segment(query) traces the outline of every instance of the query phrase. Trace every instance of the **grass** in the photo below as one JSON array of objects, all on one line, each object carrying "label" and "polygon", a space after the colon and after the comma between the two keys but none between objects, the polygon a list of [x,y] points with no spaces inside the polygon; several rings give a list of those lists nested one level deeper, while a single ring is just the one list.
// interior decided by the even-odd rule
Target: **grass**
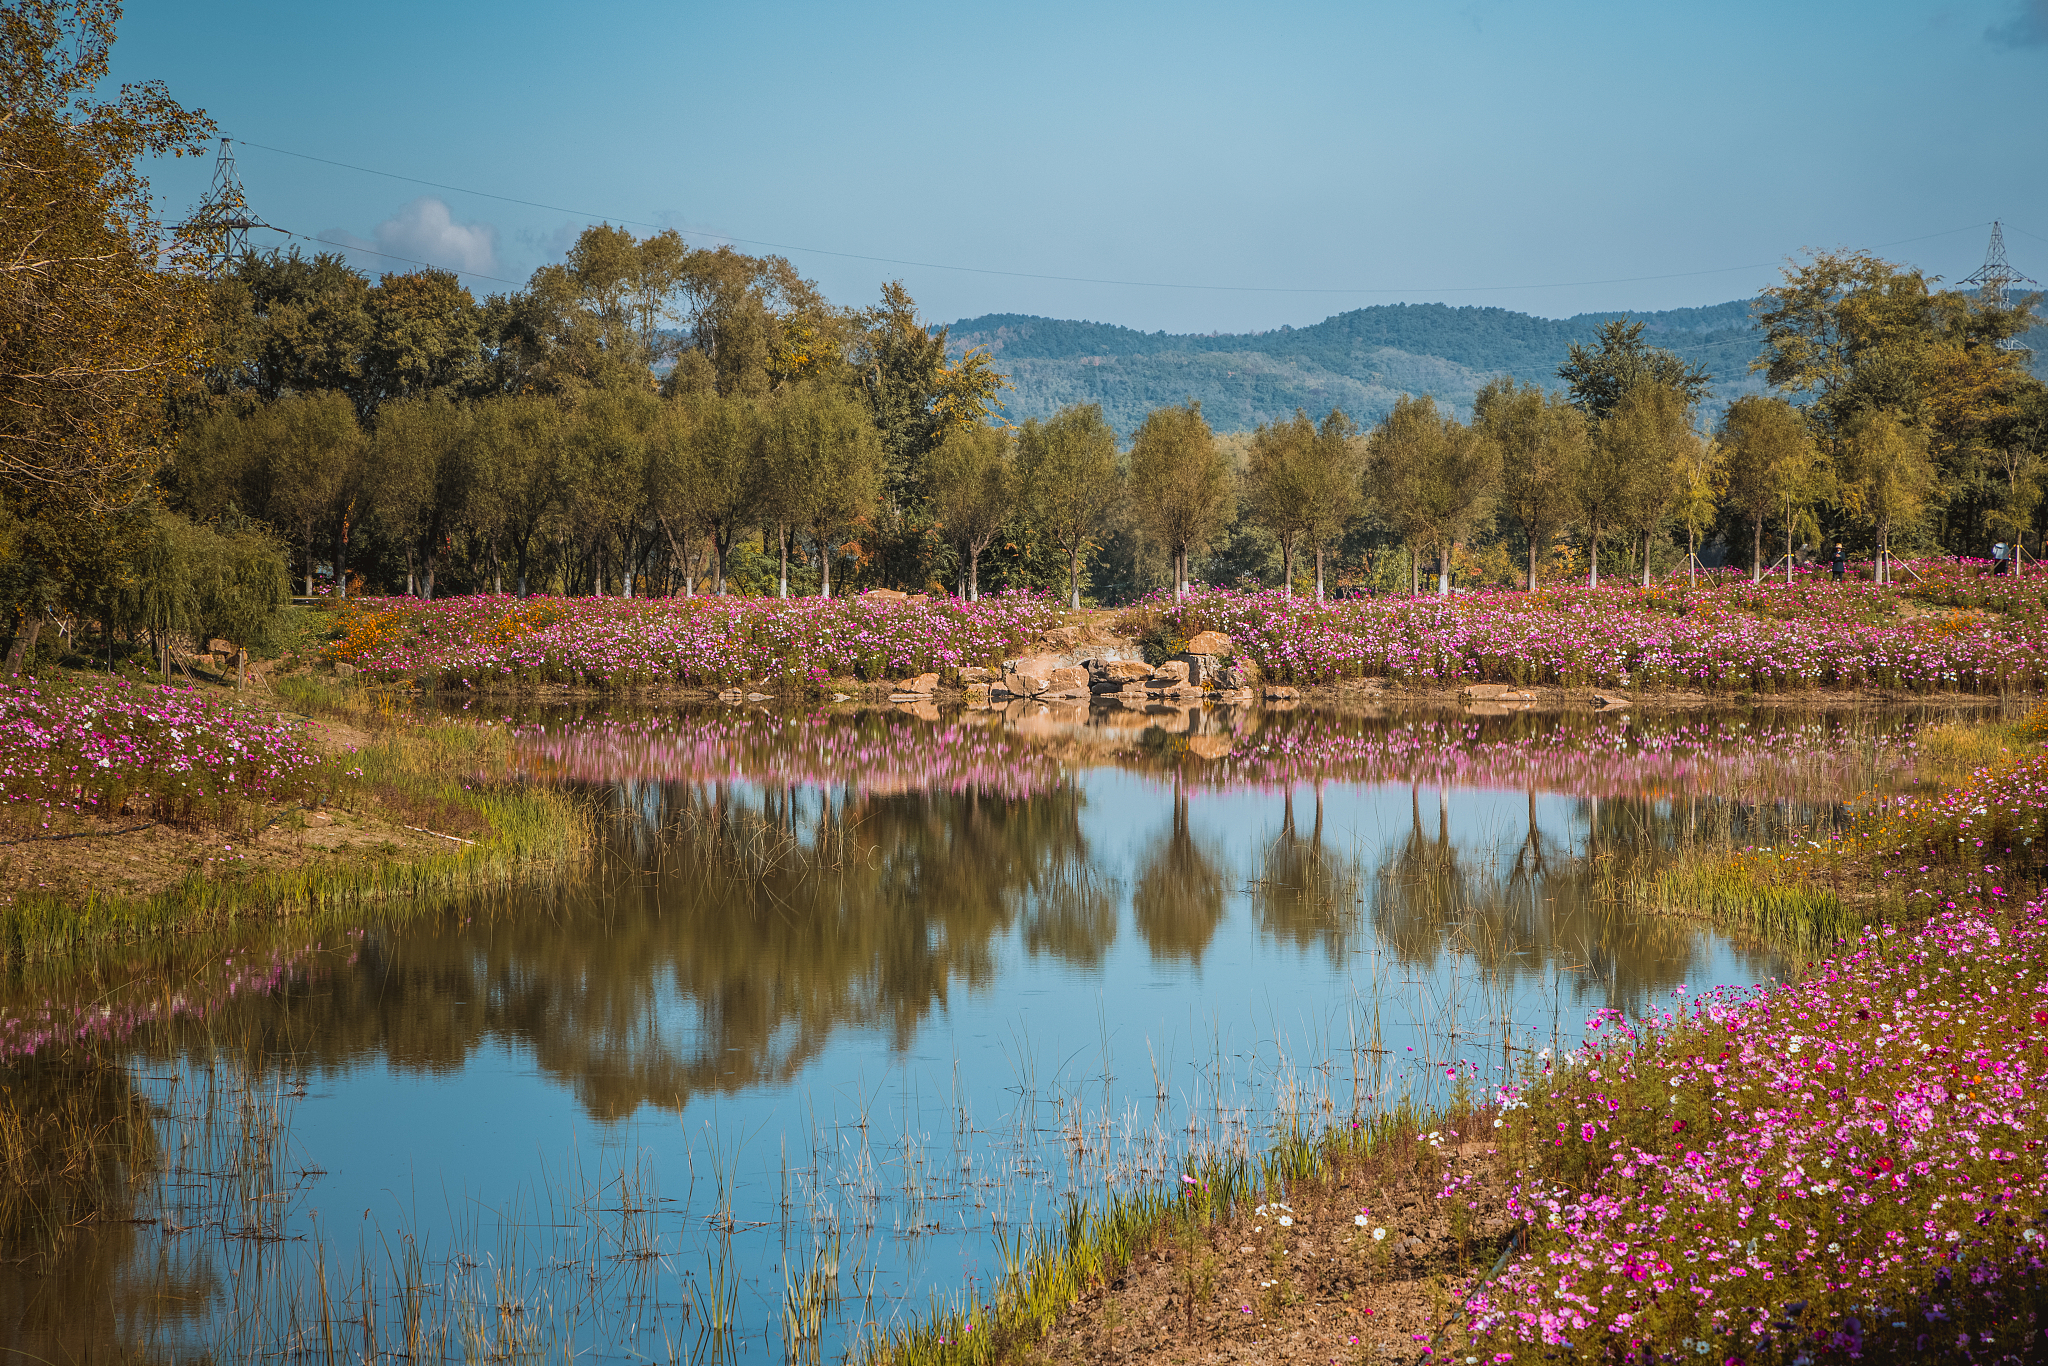
[{"label": "grass", "polygon": [[119,944],[211,931],[253,919],[344,917],[366,904],[400,902],[495,884],[577,859],[594,841],[594,817],[569,794],[509,778],[510,739],[501,730],[458,720],[422,720],[387,697],[296,678],[277,681],[276,696],[307,715],[331,718],[367,732],[345,764],[330,763],[332,785],[315,803],[254,809],[254,823],[300,833],[325,807],[356,814],[368,830],[389,829],[410,843],[356,844],[330,858],[304,848],[287,865],[246,871],[234,865],[203,866],[139,896],[65,879],[44,887],[18,886],[9,904],[0,905],[0,960],[18,967]]}]

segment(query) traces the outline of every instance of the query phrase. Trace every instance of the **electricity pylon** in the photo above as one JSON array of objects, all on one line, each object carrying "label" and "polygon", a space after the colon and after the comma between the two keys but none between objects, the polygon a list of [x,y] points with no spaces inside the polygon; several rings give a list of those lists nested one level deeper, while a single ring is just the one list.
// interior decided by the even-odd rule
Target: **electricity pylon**
[{"label": "electricity pylon", "polygon": [[[1978,271],[1960,282],[1964,285],[1976,285],[1980,304],[2003,311],[2012,307],[2011,294],[2015,285],[2037,286],[2038,282],[2016,270],[2008,262],[2000,221],[1994,221],[1985,261]],[[2030,350],[2014,336],[2001,342],[2001,349],[2025,352]]]}]

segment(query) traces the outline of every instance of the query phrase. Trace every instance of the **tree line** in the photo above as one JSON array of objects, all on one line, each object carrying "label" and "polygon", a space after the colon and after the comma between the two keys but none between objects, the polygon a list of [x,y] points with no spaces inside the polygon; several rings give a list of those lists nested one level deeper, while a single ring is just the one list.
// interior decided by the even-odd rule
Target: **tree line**
[{"label": "tree line", "polygon": [[251,253],[223,265],[209,242],[157,222],[137,161],[146,154],[204,152],[212,125],[152,85],[100,100],[115,10],[97,0],[32,0],[6,9],[8,112],[0,123],[0,233],[19,268],[0,275],[0,591],[18,659],[46,618],[86,616],[115,631],[252,637],[290,592],[346,591],[809,594],[884,586],[961,594],[1024,586],[1106,603],[1198,582],[1279,585],[1289,592],[1537,580],[1558,573],[1653,575],[1701,556],[1746,559],[1758,575],[1784,549],[1843,536],[1858,552],[1983,551],[1994,538],[2037,545],[2048,402],[2012,341],[2033,324],[2032,298],[2009,307],[1861,252],[1825,253],[1793,265],[1755,308],[1764,346],[1755,366],[1776,394],[1738,398],[1711,431],[1698,418],[1713,377],[1619,318],[1566,349],[1554,385],[1495,378],[1464,415],[1406,396],[1368,425],[1336,410],[1218,434],[1195,401],[1151,410],[1124,447],[1098,406],[1006,423],[1003,377],[981,350],[956,357],[898,283],[865,308],[835,307],[785,260],[596,225],[519,290],[478,300],[447,271],[367,276],[334,254]]}]

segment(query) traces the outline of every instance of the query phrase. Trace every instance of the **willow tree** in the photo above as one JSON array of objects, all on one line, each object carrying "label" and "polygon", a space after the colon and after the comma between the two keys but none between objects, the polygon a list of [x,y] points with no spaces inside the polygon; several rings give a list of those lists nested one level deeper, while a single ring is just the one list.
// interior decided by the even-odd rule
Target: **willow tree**
[{"label": "willow tree", "polygon": [[1876,581],[1888,582],[1892,539],[1895,529],[1919,519],[1938,494],[1938,478],[1930,453],[1928,434],[1888,407],[1865,410],[1850,420],[1843,442],[1836,486],[1838,503],[1871,527],[1877,543]]},{"label": "willow tree", "polygon": [[1587,454],[1587,424],[1582,412],[1533,383],[1519,387],[1505,375],[1482,387],[1474,402],[1475,427],[1495,443],[1501,454],[1500,510],[1519,528],[1527,543],[1528,587],[1536,587],[1540,548],[1569,523],[1575,511],[1573,492]]},{"label": "willow tree", "polygon": [[1080,561],[1107,527],[1121,490],[1114,433],[1098,405],[1067,405],[1049,420],[1027,419],[1018,432],[1019,464],[1031,507],[1041,527],[1067,558],[1068,598],[1071,609],[1080,609]]},{"label": "willow tree", "polygon": [[1430,547],[1438,553],[1438,595],[1449,595],[1451,554],[1456,543],[1474,530],[1490,510],[1499,480],[1500,451],[1486,435],[1438,412],[1430,397],[1416,399],[1404,395],[1373,432],[1368,449],[1364,484],[1383,514],[1411,546],[1411,554]]},{"label": "willow tree", "polygon": [[928,473],[932,504],[941,531],[959,555],[959,595],[966,601],[978,601],[978,559],[1013,514],[1017,488],[1013,436],[1010,430],[976,424],[949,429],[930,458]]},{"label": "willow tree", "polygon": [[1174,601],[1183,601],[1191,551],[1203,546],[1227,524],[1233,501],[1232,470],[1196,400],[1182,406],[1157,409],[1148,414],[1135,436],[1129,460],[1135,518],[1145,533],[1168,549]]}]

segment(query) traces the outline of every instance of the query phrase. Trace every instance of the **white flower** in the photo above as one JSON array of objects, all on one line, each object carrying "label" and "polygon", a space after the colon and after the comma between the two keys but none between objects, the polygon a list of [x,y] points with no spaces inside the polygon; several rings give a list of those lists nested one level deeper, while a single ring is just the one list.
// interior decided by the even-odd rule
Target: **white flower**
[{"label": "white flower", "polygon": [[1493,1123],[1493,1127],[1497,1129],[1504,1127],[1504,1119],[1497,1117]]},{"label": "white flower", "polygon": [[1372,1235],[1375,1242],[1384,1241],[1387,1231],[1384,1227],[1374,1228]]},{"label": "white flower", "polygon": [[1281,1227],[1291,1227],[1293,1223],[1292,1216],[1282,1215],[1278,1221]]},{"label": "white flower", "polygon": [[1267,1213],[1267,1206],[1263,1204],[1256,1206],[1254,1213],[1258,1217],[1264,1217]]},{"label": "white flower", "polygon": [[1827,1251],[1832,1254],[1838,1254],[1841,1250],[1839,1243],[1835,1242],[1831,1242],[1827,1247]]},{"label": "white flower", "polygon": [[[1354,1224],[1359,1227],[1365,1227],[1368,1222],[1367,1217],[1362,1213],[1354,1217]],[[2037,1236],[2032,1230],[2028,1230],[2025,1236],[2030,1239]]]}]

